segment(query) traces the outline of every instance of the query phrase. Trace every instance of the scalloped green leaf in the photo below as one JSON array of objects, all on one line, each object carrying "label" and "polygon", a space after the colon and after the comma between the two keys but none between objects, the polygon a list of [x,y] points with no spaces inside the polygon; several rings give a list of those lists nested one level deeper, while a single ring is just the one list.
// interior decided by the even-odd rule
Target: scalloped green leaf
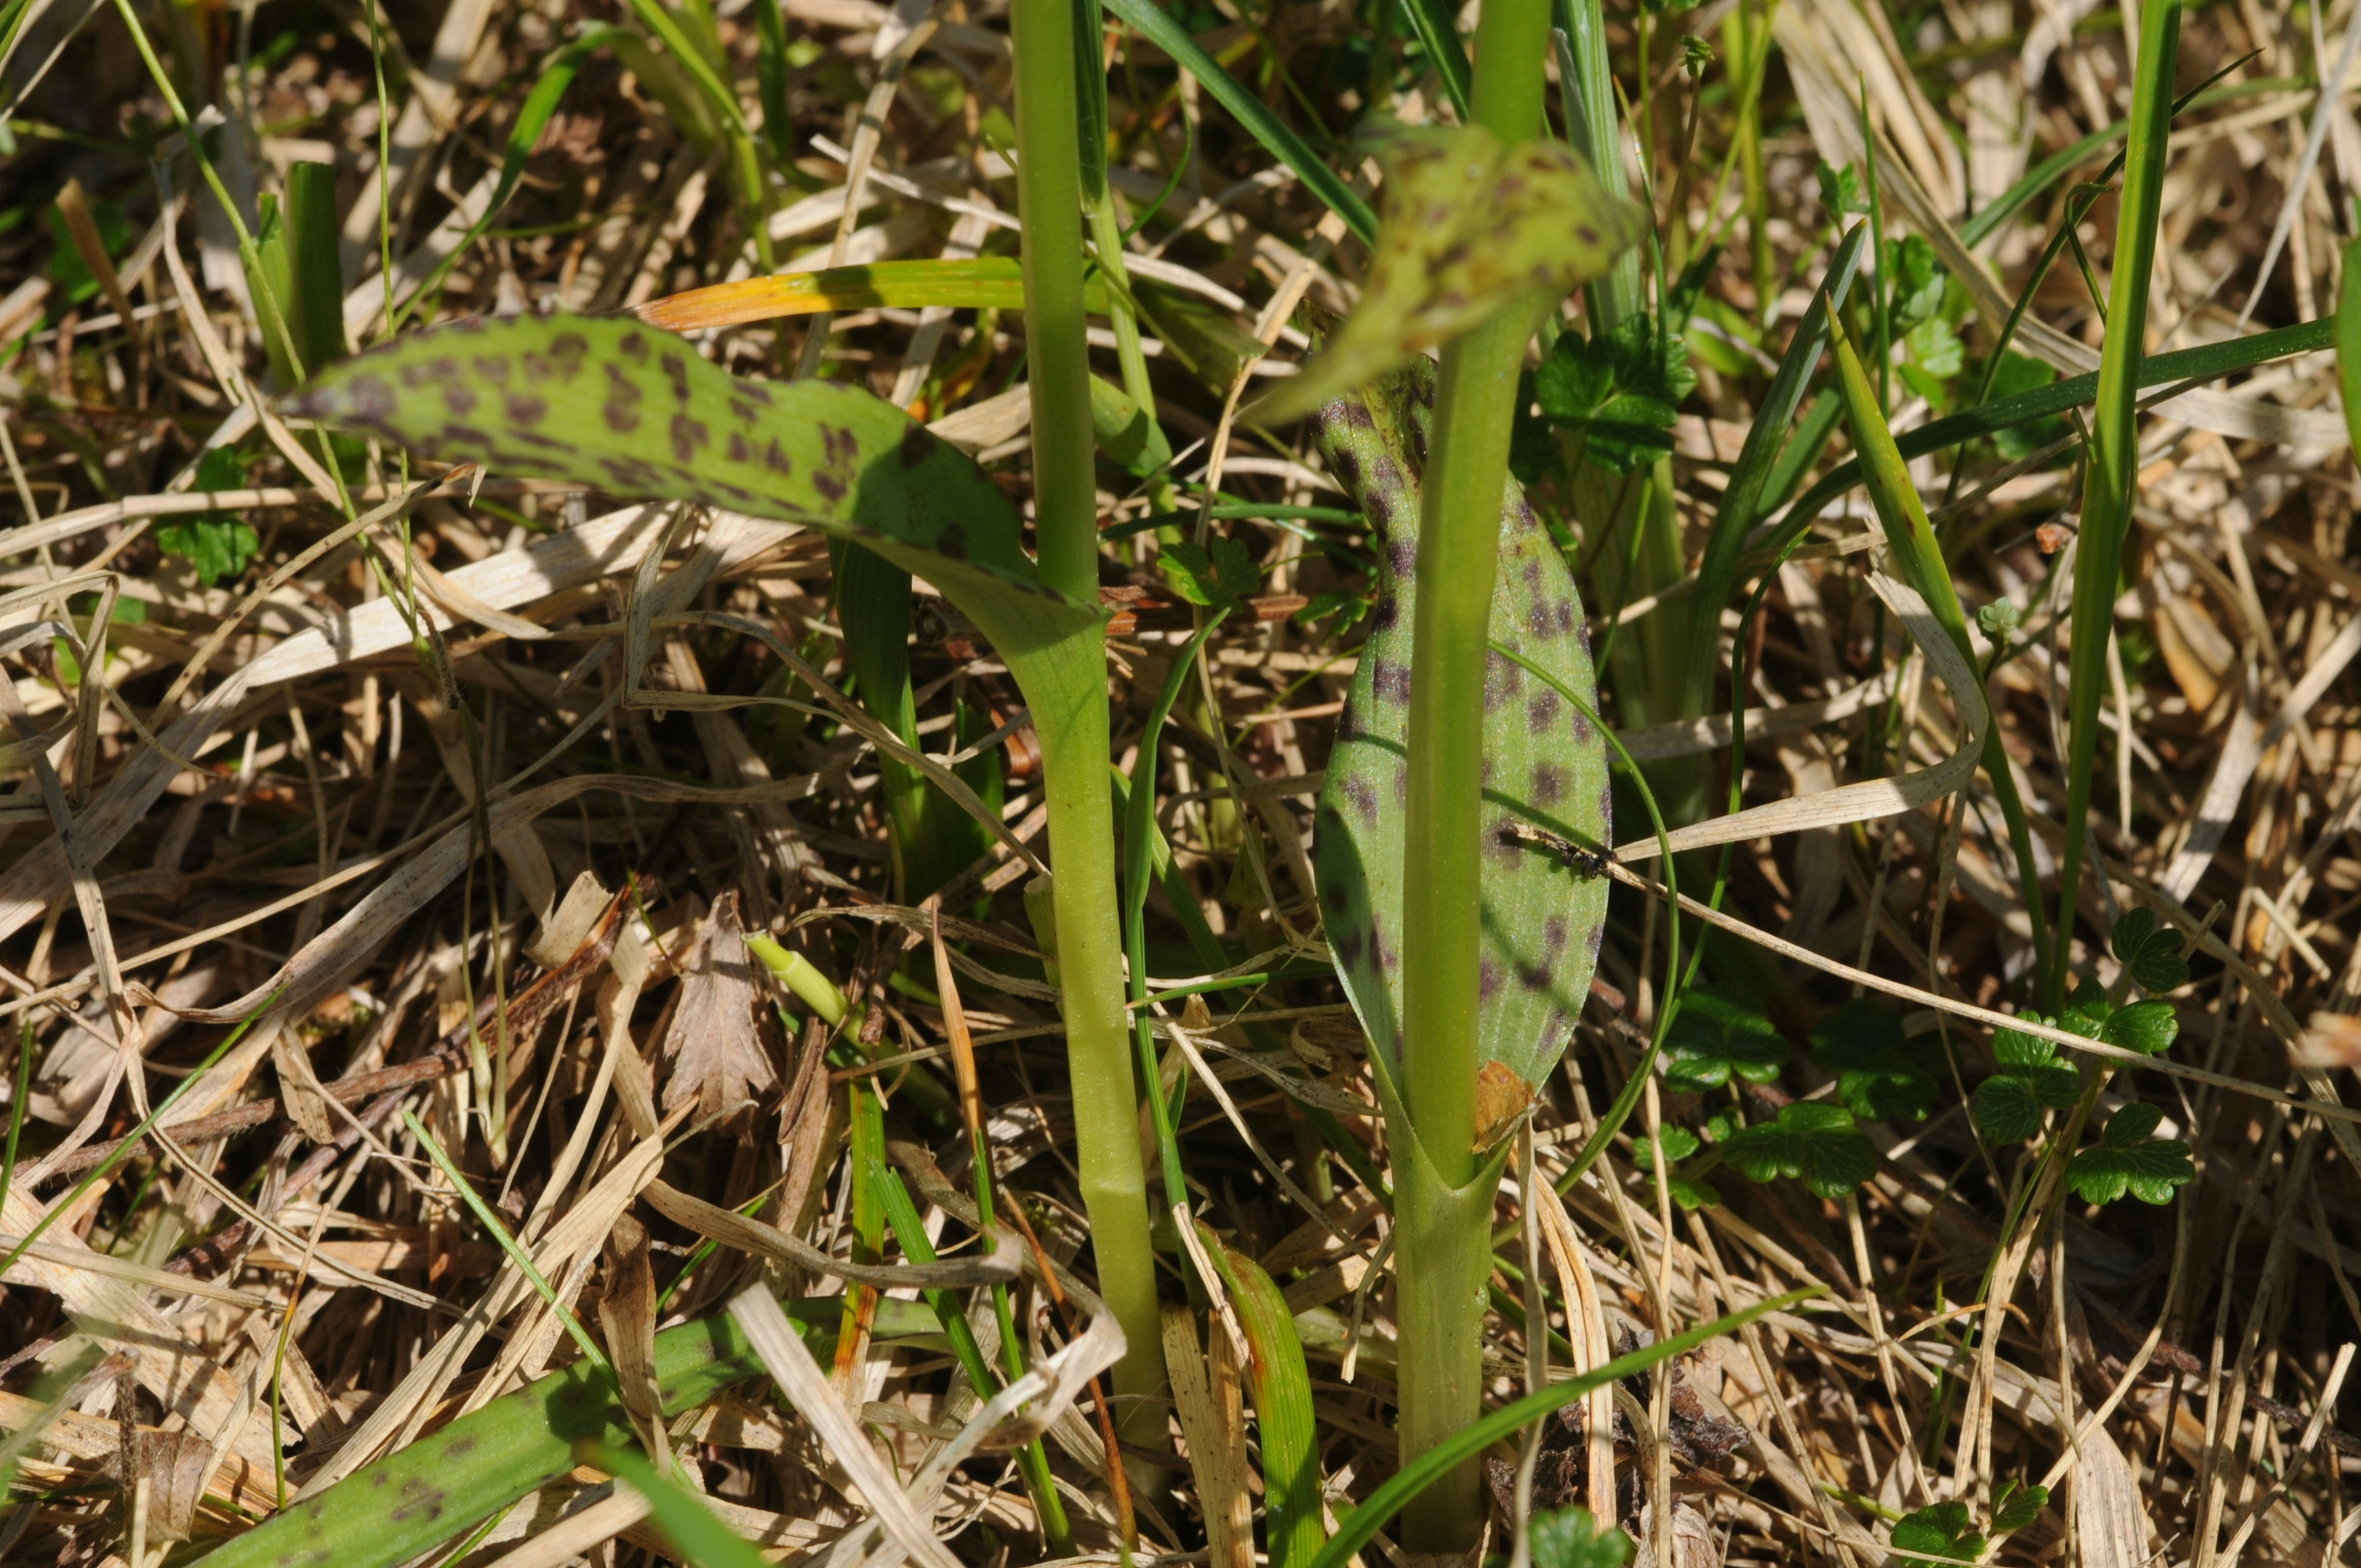
[{"label": "scalloped green leaf", "polygon": [[[630,319],[560,315],[464,321],[408,335],[333,367],[285,401],[287,411],[445,460],[474,460],[499,473],[589,484],[621,497],[690,502],[801,523],[860,543],[940,587],[972,618],[1026,684],[1022,661],[1071,663],[1056,656],[1061,641],[1104,618],[1099,607],[1076,604],[1042,585],[1023,546],[1016,510],[972,461],[864,389],[815,379],[779,384],[736,378],[701,358],[686,340]],[[1051,694],[1027,691],[1038,709]],[[1084,673],[1060,669],[1061,685]]]},{"label": "scalloped green leaf", "polygon": [[1790,1048],[1760,1007],[1743,994],[1723,987],[1699,987],[1686,993],[1666,1037],[1664,1056],[1666,1086],[1676,1091],[1701,1092],[1725,1086],[1734,1078],[1758,1083],[1771,1082],[1790,1059]]},{"label": "scalloped green leaf", "polygon": [[2049,1498],[2048,1488],[2039,1486],[2028,1486],[2013,1478],[2004,1484],[1993,1500],[1991,1529],[1994,1534],[2007,1534],[2028,1527],[2037,1520]]},{"label": "scalloped green leaf", "polygon": [[1978,1130],[1994,1143],[2020,1144],[2039,1133],[2049,1103],[2026,1077],[2014,1074],[1997,1074],[1978,1085],[1971,1097],[1971,1118]]},{"label": "scalloped green leaf", "polygon": [[[1389,1083],[1399,1080],[1402,1007],[1400,947],[1405,904],[1406,758],[1420,504],[1419,482],[1434,390],[1433,366],[1421,358],[1319,411],[1323,455],[1367,516],[1378,561],[1376,604],[1336,736],[1315,818],[1315,850],[1325,930],[1339,975]],[[1563,1055],[1587,996],[1603,929],[1609,883],[1513,837],[1512,827],[1526,823],[1589,850],[1612,845],[1606,741],[1589,718],[1539,678],[1494,653],[1485,697],[1485,854],[1481,919],[1480,1053],[1537,1085]],[[1550,673],[1595,709],[1596,687],[1579,593],[1564,558],[1512,480],[1506,484],[1490,638]]]},{"label": "scalloped green leaf", "polygon": [[1894,1525],[1890,1543],[1896,1554],[1924,1554],[1963,1561],[1973,1561],[1984,1551],[1985,1538],[1975,1529],[1973,1518],[1965,1503],[1954,1499],[1914,1510]]},{"label": "scalloped green leaf", "polygon": [[2111,948],[2144,991],[2156,995],[2166,994],[2187,983],[2190,976],[2184,944],[2179,934],[2163,927],[2153,910],[2141,906],[2126,911],[2116,924],[2111,938]]},{"label": "scalloped green leaf", "polygon": [[2112,1116],[2100,1144],[2077,1153],[2069,1164],[2065,1179],[2070,1188],[2087,1202],[2105,1205],[2129,1194],[2151,1205],[2169,1204],[2178,1188],[2194,1179],[2190,1149],[2181,1140],[2158,1138],[2153,1135],[2162,1118],[2158,1107],[2136,1101]]},{"label": "scalloped green leaf", "polygon": [[1927,1114],[1938,1099],[1938,1084],[1928,1069],[1933,1051],[1915,1048],[1905,1035],[1899,1012],[1867,997],[1853,998],[1819,1021],[1811,1031],[1814,1061],[1838,1077],[1839,1100],[1861,1120],[1919,1120]]},{"label": "scalloped green leaf", "polygon": [[2100,1027],[2099,1037],[2103,1041],[2153,1056],[2169,1048],[2177,1038],[2179,1025],[2177,1013],[2169,1003],[2152,998],[2114,1009]]},{"label": "scalloped green leaf", "polygon": [[1783,1107],[1775,1119],[1741,1128],[1722,1146],[1727,1160],[1750,1179],[1761,1183],[1782,1178],[1800,1179],[1816,1196],[1832,1199],[1848,1195],[1874,1174],[1878,1159],[1874,1146],[1857,1126],[1851,1113],[1839,1106],[1816,1102],[1797,1102]]},{"label": "scalloped green leaf", "polygon": [[1633,1544],[1624,1531],[1613,1526],[1601,1527],[1588,1512],[1577,1506],[1533,1513],[1529,1523],[1528,1543],[1534,1568],[1620,1568],[1632,1557]]}]

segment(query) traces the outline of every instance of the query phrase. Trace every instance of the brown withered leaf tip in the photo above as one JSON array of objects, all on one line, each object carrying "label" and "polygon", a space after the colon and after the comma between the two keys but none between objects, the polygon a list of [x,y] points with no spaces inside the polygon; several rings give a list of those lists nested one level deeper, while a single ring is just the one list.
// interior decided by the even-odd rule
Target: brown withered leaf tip
[{"label": "brown withered leaf tip", "polygon": [[[743,1107],[777,1084],[778,1077],[756,1015],[758,994],[735,894],[724,892],[712,907],[702,939],[685,959],[682,991],[664,1042],[664,1056],[672,1069],[661,1100],[666,1113],[694,1100],[697,1117],[709,1116],[734,1106]],[[742,1109],[730,1122],[742,1124],[747,1118]]]},{"label": "brown withered leaf tip", "polygon": [[1495,1146],[1534,1104],[1535,1091],[1513,1069],[1498,1060],[1487,1061],[1477,1075],[1475,1092],[1476,1131],[1474,1148],[1478,1154]]}]

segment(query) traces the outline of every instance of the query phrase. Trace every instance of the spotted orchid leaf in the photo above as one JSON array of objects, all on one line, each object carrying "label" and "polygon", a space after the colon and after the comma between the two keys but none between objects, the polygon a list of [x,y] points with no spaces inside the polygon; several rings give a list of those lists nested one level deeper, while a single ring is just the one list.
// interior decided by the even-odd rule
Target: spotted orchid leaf
[{"label": "spotted orchid leaf", "polygon": [[1371,140],[1385,171],[1383,227],[1357,310],[1298,376],[1284,382],[1251,412],[1260,421],[1294,419],[1482,323],[1520,301],[1546,302],[1609,271],[1618,256],[1647,235],[1646,211],[1636,203],[1609,194],[1580,155],[1564,144],[1541,137],[1509,148],[1479,126],[1451,129],[1396,126]]},{"label": "spotted orchid leaf", "polygon": [[942,588],[994,642],[1038,707],[1052,698],[1043,681],[1064,686],[1104,673],[1075,671],[1067,641],[1103,615],[1045,587],[1022,547],[1016,510],[972,460],[866,389],[816,379],[777,384],[736,378],[701,358],[686,340],[628,319],[557,316],[466,321],[408,335],[333,367],[286,401],[287,411],[442,459],[478,461],[495,473],[588,484],[624,498],[684,501],[797,522],[860,543]]},{"label": "spotted orchid leaf", "polygon": [[[1388,1089],[1400,1080],[1403,999],[1400,948],[1405,904],[1406,765],[1422,473],[1434,389],[1432,365],[1419,358],[1319,412],[1323,455],[1367,517],[1378,563],[1375,608],[1334,745],[1316,818],[1316,853],[1326,937]],[[1485,853],[1481,918],[1479,1053],[1531,1085],[1543,1080],[1566,1047],[1587,992],[1604,922],[1609,883],[1516,837],[1520,824],[1594,852],[1612,844],[1606,743],[1589,718],[1538,677],[1496,652],[1490,660],[1484,747]],[[1505,487],[1490,639],[1549,673],[1595,710],[1596,686],[1579,595],[1566,563],[1512,480]]]}]

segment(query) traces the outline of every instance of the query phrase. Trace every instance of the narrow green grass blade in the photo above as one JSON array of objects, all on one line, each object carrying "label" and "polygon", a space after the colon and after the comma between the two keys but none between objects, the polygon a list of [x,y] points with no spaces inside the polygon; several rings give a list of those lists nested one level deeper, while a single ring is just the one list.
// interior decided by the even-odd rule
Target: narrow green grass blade
[{"label": "narrow green grass blade", "polygon": [[401,1112],[403,1122],[436,1167],[453,1185],[458,1196],[563,1324],[590,1366],[611,1380],[612,1370],[603,1352],[524,1249],[423,1124],[406,1107]]},{"label": "narrow green grass blade", "polygon": [[[237,1042],[255,1022],[268,1014],[285,993],[283,987],[275,991],[221,1040],[196,1069],[185,1075],[100,1164],[93,1166],[64,1198],[51,1203],[41,1220],[0,1261],[0,1276],[5,1276],[23,1255],[60,1216],[76,1212],[81,1198],[141,1146],[148,1134],[169,1113],[185,1091],[199,1081]],[[16,1125],[21,1125],[21,1095],[25,1079],[18,1079],[19,1108],[12,1113],[10,1145],[12,1162]]]},{"label": "narrow green grass blade", "polygon": [[[504,208],[522,178],[534,148],[565,94],[589,58],[601,47],[624,37],[624,29],[604,25],[594,27],[552,54],[521,107],[503,150],[500,170],[490,201],[459,245],[456,246],[388,329],[390,334],[423,302],[434,298],[451,268],[467,255]],[[313,365],[307,367],[314,373],[324,367]]]},{"label": "narrow green grass blade", "polygon": [[1458,34],[1455,14],[1439,0],[1400,0],[1400,10],[1427,54],[1461,123],[1466,124],[1471,119],[1470,96],[1472,69],[1466,44]]},{"label": "narrow green grass blade", "polygon": [[1343,1568],[1412,1498],[1451,1469],[1525,1426],[1600,1387],[1625,1379],[1775,1312],[1782,1312],[1826,1292],[1817,1285],[1773,1298],[1650,1345],[1531,1395],[1490,1413],[1449,1442],[1430,1451],[1381,1484],[1340,1525],[1338,1532],[1305,1568]]},{"label": "narrow green grass blade", "polygon": [[1686,674],[1691,710],[1704,711],[1719,663],[1719,609],[1738,588],[1746,539],[1763,511],[1765,495],[1787,441],[1788,430],[1828,335],[1830,310],[1841,310],[1858,265],[1866,237],[1865,225],[1854,224],[1830,261],[1824,288],[1807,308],[1750,426],[1708,533],[1697,572],[1697,603],[1709,609],[1691,620],[1691,651]]},{"label": "narrow green grass blade", "polygon": [[[2144,357],[2134,370],[2137,389],[2219,378],[2273,360],[2336,346],[2336,321],[2322,319],[2194,348]],[[1938,451],[2090,404],[2097,392],[2099,376],[2093,373],[2058,381],[1934,421],[1894,437],[1896,450],[1905,459]],[[1862,480],[1859,460],[1850,458],[1817,482],[1784,513],[1772,536],[1783,540],[1817,516],[1820,510]]]},{"label": "narrow green grass blade", "polygon": [[[1163,729],[1206,640],[1228,616],[1226,609],[1210,615],[1178,655],[1148,713],[1138,743],[1133,775],[1123,800],[1125,810],[1125,872],[1122,916],[1127,962],[1127,988],[1144,1096],[1157,1133],[1166,1209],[1187,1206],[1191,1200],[1183,1176],[1176,1126],[1165,1102],[1161,1073],[1155,1051],[1152,1012],[1146,1007],[1148,970],[1145,908],[1152,870],[1161,850],[1167,865],[1171,862],[1155,817],[1156,773]],[[1176,907],[1198,915],[1196,927],[1204,926],[1192,894],[1175,900]]]},{"label": "narrow green grass blade", "polygon": [[[1400,1080],[1401,1042],[1401,948],[1405,905],[1415,894],[1404,885],[1406,751],[1421,505],[1419,466],[1433,386],[1432,365],[1420,359],[1318,414],[1323,455],[1364,510],[1379,553],[1378,603],[1342,718],[1315,819],[1324,925],[1340,976],[1372,1043],[1372,1058],[1389,1083]],[[1613,843],[1605,742],[1590,720],[1515,663],[1494,654],[1485,698],[1486,836],[1478,1059],[1499,1062],[1530,1085],[1552,1072],[1583,1005],[1604,925],[1608,883],[1567,877],[1549,858],[1497,839],[1501,829],[1522,821],[1591,849]],[[1564,559],[1510,480],[1505,492],[1490,631],[1494,641],[1539,663],[1596,707],[1596,687],[1578,589]]]},{"label": "narrow green grass blade", "polygon": [[1237,1310],[1251,1355],[1247,1370],[1258,1428],[1267,1518],[1266,1545],[1270,1568],[1302,1568],[1315,1558],[1327,1540],[1323,1516],[1318,1437],[1311,1382],[1301,1340],[1284,1294],[1255,1260],[1222,1245],[1201,1225],[1201,1234]]},{"label": "narrow green grass blade", "polygon": [[1341,218],[1365,243],[1375,245],[1378,223],[1369,206],[1251,91],[1243,85],[1154,0],[1106,0],[1106,9],[1150,41],[1197,79],[1258,143],[1297,174],[1309,190]]},{"label": "narrow green grass blade", "polygon": [[2361,451],[2361,280],[2356,277],[2354,268],[2361,262],[2361,240],[2356,240],[2345,249],[2345,270],[2334,323],[2334,335],[2344,410],[2356,451]]},{"label": "narrow green grass blade", "polygon": [[[1926,601],[1971,671],[1978,663],[1959,597],[1923,503],[1866,374],[1839,324],[1830,321],[1839,394],[1846,409],[1872,502],[1902,578]],[[1996,721],[1985,731],[1982,765],[2006,822],[2030,928],[2038,987],[2048,991],[2059,961],[2043,908],[2030,825]]]},{"label": "narrow green grass blade", "polygon": [[758,1549],[726,1524],[701,1497],[658,1473],[643,1455],[620,1446],[594,1442],[581,1445],[584,1461],[618,1477],[649,1502],[655,1526],[690,1568],[764,1568],[768,1561]]},{"label": "narrow green grass blade", "polygon": [[2071,603],[2066,774],[2067,791],[2055,931],[2060,962],[2052,966],[2046,1003],[2052,1010],[2062,1003],[2065,964],[2078,906],[2103,696],[2109,685],[2107,658],[2125,538],[2131,523],[2137,464],[2136,409],[2170,126],[2173,77],[2181,14],[2181,0],[2144,0],[2131,119],[2110,285],[2106,329],[2095,396]]}]

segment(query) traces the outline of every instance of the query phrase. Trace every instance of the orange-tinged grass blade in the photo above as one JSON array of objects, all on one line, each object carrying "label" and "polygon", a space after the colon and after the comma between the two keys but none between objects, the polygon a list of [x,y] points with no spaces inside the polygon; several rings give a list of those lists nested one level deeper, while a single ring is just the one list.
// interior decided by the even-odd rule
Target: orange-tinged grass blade
[{"label": "orange-tinged grass blade", "polygon": [[[804,314],[891,307],[929,307],[1021,310],[1024,302],[1021,266],[1016,258],[893,261],[749,279],[690,291],[647,302],[631,312],[646,323],[670,331],[686,332]],[[1096,313],[1104,309],[1104,289],[1094,278],[1086,291],[1086,308]]]}]

